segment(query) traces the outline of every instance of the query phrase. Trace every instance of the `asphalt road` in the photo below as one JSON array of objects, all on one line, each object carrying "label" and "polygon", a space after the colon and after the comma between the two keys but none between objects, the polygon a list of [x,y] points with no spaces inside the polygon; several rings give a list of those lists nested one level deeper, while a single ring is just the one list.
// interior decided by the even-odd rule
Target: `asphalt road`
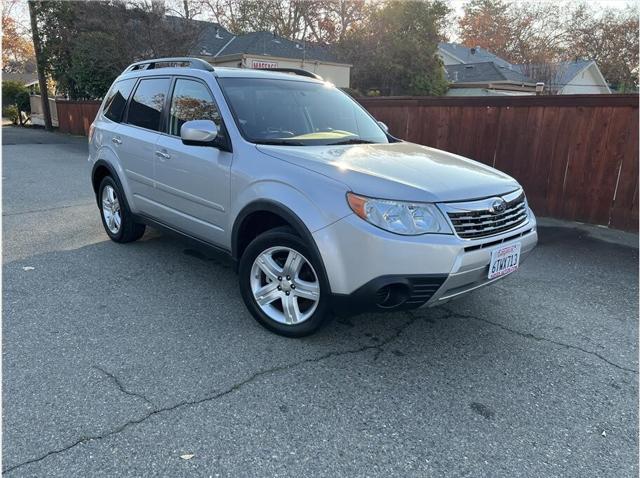
[{"label": "asphalt road", "polygon": [[[243,307],[233,271],[223,262],[174,237],[149,231],[140,242],[122,246],[109,241],[102,228],[88,178],[85,139],[5,127],[3,131],[3,469],[7,476],[293,476],[605,476],[638,476],[638,249],[598,239],[586,228],[540,227],[540,245],[516,275],[443,307],[406,313],[365,315],[336,321],[315,336],[299,340],[277,337],[258,326]],[[634,236],[617,235],[628,243],[638,241]]]}]

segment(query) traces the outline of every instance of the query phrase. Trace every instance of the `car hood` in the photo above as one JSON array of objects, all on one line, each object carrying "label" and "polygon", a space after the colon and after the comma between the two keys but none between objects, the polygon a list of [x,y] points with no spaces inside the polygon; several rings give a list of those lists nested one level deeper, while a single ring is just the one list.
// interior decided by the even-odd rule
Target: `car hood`
[{"label": "car hood", "polygon": [[463,157],[436,149],[406,142],[337,146],[283,146],[257,145],[260,151],[270,156],[296,164],[342,182],[356,193],[373,197],[402,200],[432,202],[466,200],[504,194],[520,187],[513,178],[490,167]]}]

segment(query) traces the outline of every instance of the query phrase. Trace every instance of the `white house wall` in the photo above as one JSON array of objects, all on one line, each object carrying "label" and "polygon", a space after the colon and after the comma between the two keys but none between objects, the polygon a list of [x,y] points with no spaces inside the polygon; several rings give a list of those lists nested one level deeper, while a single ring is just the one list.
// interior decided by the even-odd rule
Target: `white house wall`
[{"label": "white house wall", "polygon": [[[312,61],[303,62],[300,60],[276,58],[265,56],[259,56],[253,57],[247,55],[244,61],[244,67],[249,68],[255,67],[266,68],[301,68],[317,74],[338,87],[350,87],[350,66]],[[213,63],[220,66],[238,67],[241,62],[237,59],[233,60],[223,61],[208,60]]]},{"label": "white house wall", "polygon": [[603,82],[601,77],[596,70],[597,66],[595,64],[591,64],[588,68],[579,73],[561,90],[560,94],[609,94],[610,92],[606,84]]}]

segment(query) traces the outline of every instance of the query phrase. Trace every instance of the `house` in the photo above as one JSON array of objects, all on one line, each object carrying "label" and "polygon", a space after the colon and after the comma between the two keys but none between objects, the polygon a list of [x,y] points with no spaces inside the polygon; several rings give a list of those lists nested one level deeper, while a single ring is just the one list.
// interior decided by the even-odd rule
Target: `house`
[{"label": "house", "polygon": [[[30,110],[31,110],[29,117],[33,125],[45,126],[45,124],[41,98],[39,94],[39,87],[38,76],[36,72],[28,73],[14,73],[2,72],[2,81],[14,81],[20,83],[26,87],[29,91]],[[57,105],[54,98],[49,98],[49,106],[51,114],[53,126],[58,127]]]},{"label": "house", "polygon": [[535,95],[536,83],[526,77],[518,70],[511,67],[500,66],[494,62],[488,61],[487,62],[464,64],[446,65],[445,68],[450,88],[447,93],[448,96],[493,96],[516,95]]},{"label": "house", "polygon": [[611,91],[607,83],[595,61],[589,60],[578,60],[571,62],[565,62],[543,65],[515,65],[524,75],[535,78],[545,83],[545,88],[556,94],[610,94]]},{"label": "house", "polygon": [[317,74],[339,87],[349,87],[351,65],[340,63],[329,48],[308,42],[292,41],[265,31],[234,35],[217,23],[199,21],[200,35],[191,53],[192,55],[203,59],[214,65],[248,68],[301,68]]},{"label": "house", "polygon": [[481,47],[469,47],[454,43],[439,43],[438,53],[443,62],[450,85],[449,96],[527,95],[536,94],[536,83],[544,83],[544,91],[554,94],[607,94],[611,92],[596,63],[590,60],[583,60],[542,65],[514,65]]},{"label": "house", "polygon": [[516,95],[535,95],[536,82],[523,74],[521,70],[503,59],[480,47],[470,48],[460,44],[452,43],[439,43],[438,48],[438,53],[443,62],[450,88],[446,96],[493,96]]},{"label": "house", "polygon": [[37,73],[14,73],[2,72],[2,81],[12,81],[17,82],[23,85],[28,88],[30,92],[34,92],[38,84],[38,78]]}]

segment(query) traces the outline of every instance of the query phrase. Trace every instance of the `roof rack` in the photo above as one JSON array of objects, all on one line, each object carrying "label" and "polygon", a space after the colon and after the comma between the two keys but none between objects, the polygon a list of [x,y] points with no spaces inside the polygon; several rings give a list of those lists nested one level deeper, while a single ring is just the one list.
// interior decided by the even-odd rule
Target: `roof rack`
[{"label": "roof rack", "polygon": [[[175,64],[186,64],[186,67],[209,71],[214,71],[214,68],[206,61],[198,58],[186,57],[169,57],[167,58],[162,58],[140,61],[129,65],[125,70],[125,72],[140,70],[146,70],[166,67],[179,66]],[[157,67],[157,64],[167,63],[171,65]]]},{"label": "roof rack", "polygon": [[296,75],[301,76],[307,77],[323,81],[322,77],[312,72],[303,69],[295,68],[255,68],[256,70],[278,72],[287,73],[291,73]]}]

